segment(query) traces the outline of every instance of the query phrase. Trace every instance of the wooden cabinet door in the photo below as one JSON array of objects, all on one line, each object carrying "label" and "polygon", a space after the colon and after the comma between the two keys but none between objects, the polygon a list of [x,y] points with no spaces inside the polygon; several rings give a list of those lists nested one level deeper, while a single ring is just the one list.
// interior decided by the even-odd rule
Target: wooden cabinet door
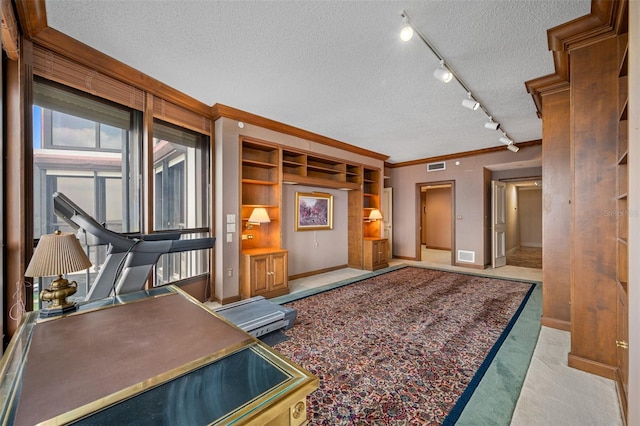
[{"label": "wooden cabinet door", "polygon": [[270,273],[270,255],[259,255],[255,256],[252,256],[250,261],[251,277],[251,296],[255,296],[260,295],[269,291]]},{"label": "wooden cabinet door", "polygon": [[386,242],[385,240],[381,240],[376,243],[376,246],[374,250],[376,251],[376,265],[381,266],[385,264],[386,262]]},{"label": "wooden cabinet door", "polygon": [[279,290],[288,287],[287,278],[288,269],[287,260],[287,253],[275,253],[271,255],[271,266],[270,273],[271,281],[270,290]]}]

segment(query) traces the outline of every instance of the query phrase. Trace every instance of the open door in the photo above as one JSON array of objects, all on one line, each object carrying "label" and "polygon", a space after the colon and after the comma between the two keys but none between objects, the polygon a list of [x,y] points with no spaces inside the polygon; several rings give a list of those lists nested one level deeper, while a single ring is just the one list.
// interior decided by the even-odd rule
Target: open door
[{"label": "open door", "polygon": [[492,225],[491,229],[492,237],[492,267],[495,268],[507,265],[506,264],[506,213],[505,209],[506,197],[506,183],[493,180],[491,182],[492,189],[491,210]]},{"label": "open door", "polygon": [[393,213],[392,208],[393,205],[392,200],[392,188],[384,188],[381,206],[383,217],[383,238],[386,238],[388,240],[387,245],[388,251],[387,258],[392,259],[393,236],[392,227],[392,217]]}]

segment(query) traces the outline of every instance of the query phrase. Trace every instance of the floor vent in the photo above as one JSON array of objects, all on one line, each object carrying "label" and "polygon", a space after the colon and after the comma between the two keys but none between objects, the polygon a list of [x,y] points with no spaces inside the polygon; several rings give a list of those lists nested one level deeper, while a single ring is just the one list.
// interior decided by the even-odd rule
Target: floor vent
[{"label": "floor vent", "polygon": [[472,251],[458,250],[458,253],[457,260],[461,262],[469,262],[474,263],[475,261],[475,252]]},{"label": "floor vent", "polygon": [[446,162],[444,161],[440,162],[432,163],[427,164],[427,171],[430,172],[434,171],[445,170],[446,168]]}]

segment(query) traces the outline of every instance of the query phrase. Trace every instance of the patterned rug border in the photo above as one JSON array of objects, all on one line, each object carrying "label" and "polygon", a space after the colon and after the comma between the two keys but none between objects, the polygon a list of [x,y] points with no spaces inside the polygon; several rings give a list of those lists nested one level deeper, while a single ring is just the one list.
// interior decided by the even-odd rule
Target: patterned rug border
[{"label": "patterned rug border", "polygon": [[443,426],[455,425],[467,404],[502,346],[520,316],[531,296],[534,290],[538,284],[534,282],[526,282],[531,284],[529,289],[518,308],[505,328],[489,352],[469,383],[467,387],[458,399],[443,422]]},{"label": "patterned rug border", "polygon": [[458,399],[443,421],[442,425],[455,425],[461,416],[465,408],[487,372],[523,311],[537,286],[542,285],[542,281],[503,277],[498,277],[473,271],[455,271],[442,268],[405,264],[400,264],[352,278],[346,279],[314,288],[270,299],[273,303],[282,304],[288,303],[303,299],[375,277],[381,275],[405,268],[410,267],[471,276],[530,284],[530,287],[513,316],[490,350],[465,390]]}]

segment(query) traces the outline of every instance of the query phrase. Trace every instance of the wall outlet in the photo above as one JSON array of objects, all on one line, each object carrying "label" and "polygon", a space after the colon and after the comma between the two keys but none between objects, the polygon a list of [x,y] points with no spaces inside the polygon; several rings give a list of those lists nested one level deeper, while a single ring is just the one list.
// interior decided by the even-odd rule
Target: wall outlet
[{"label": "wall outlet", "polygon": [[254,235],[252,234],[242,234],[242,240],[247,240],[254,239]]},{"label": "wall outlet", "polygon": [[232,277],[233,275],[233,270],[232,268],[228,268],[227,271],[227,277]]}]

